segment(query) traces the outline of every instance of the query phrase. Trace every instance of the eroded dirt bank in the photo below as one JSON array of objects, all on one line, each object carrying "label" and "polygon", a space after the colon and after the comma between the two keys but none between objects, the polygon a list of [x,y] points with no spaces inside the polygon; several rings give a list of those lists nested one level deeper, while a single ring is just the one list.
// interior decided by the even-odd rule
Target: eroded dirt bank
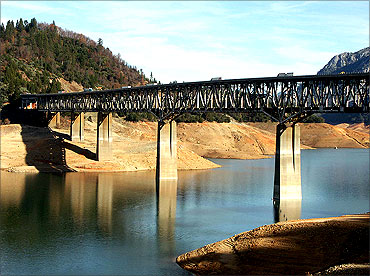
[{"label": "eroded dirt bank", "polygon": [[[314,148],[336,148],[334,147],[343,148],[369,148],[369,133],[370,131],[369,126],[364,125],[364,123],[354,124],[350,125],[348,124],[332,125],[324,123],[300,123],[301,135],[300,133],[301,145]],[[274,134],[275,132],[275,124],[271,123],[249,123],[247,124],[260,129],[268,131]]]},{"label": "eroded dirt bank", "polygon": [[[113,127],[113,160],[109,161],[101,162],[96,161],[96,128],[95,123],[86,121],[85,132],[85,138],[83,142],[73,142],[69,141],[69,131],[67,127],[51,130],[47,128],[42,128],[29,126],[13,125],[1,126],[1,168],[9,171],[20,172],[36,172],[40,171],[44,172],[57,171],[127,171],[154,170],[156,162],[156,142],[155,137],[156,129],[154,124],[141,123],[136,125],[131,123],[122,124],[114,122]],[[178,150],[178,169],[206,169],[218,167],[216,164],[179,145]]]},{"label": "eroded dirt bank", "polygon": [[315,273],[326,270],[327,273],[338,271],[340,267],[349,268],[346,272],[356,269],[359,274],[368,275],[369,269],[369,223],[370,215],[368,214],[350,215],[338,217],[290,221],[262,226],[253,230],[239,234],[225,240],[214,243],[184,254],[177,257],[176,262],[183,268],[197,274],[203,274],[244,275],[248,274],[257,275],[287,274],[292,275],[311,273]]},{"label": "eroded dirt bank", "polygon": [[[131,123],[118,118],[114,118],[113,129],[113,160],[108,162],[99,162],[95,160],[96,144],[96,122],[93,114],[86,114],[85,129],[85,140],[81,142],[69,142],[69,121],[64,119],[61,129],[51,129],[34,127],[22,125],[7,125],[1,126],[1,169],[23,172],[50,171],[126,171],[151,170],[155,169],[156,151],[156,123],[148,122]],[[266,158],[275,153],[275,124],[269,123],[251,123],[245,124],[235,123],[204,123],[186,124],[182,123],[178,124],[178,169],[203,169],[214,168],[219,166],[202,157],[215,158],[253,159]],[[358,125],[355,131],[347,126],[340,127],[323,124],[301,124],[301,134],[302,148],[323,147],[344,147],[363,148],[369,146],[369,135]]]}]

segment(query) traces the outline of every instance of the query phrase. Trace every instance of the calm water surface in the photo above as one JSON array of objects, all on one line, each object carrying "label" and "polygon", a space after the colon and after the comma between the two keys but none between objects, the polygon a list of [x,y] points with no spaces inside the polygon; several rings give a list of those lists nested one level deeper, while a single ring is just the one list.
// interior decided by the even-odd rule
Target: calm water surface
[{"label": "calm water surface", "polygon": [[[79,274],[117,274],[122,275],[147,274],[189,275],[175,264],[175,257],[188,251],[274,221],[274,210],[272,200],[274,159],[254,160],[215,160],[222,168],[212,170],[179,172],[179,183],[164,183],[156,194],[153,172],[119,173],[105,173],[29,174],[1,173],[0,200],[0,274]],[[279,207],[289,216],[304,218],[325,217],[369,211],[369,149],[320,149],[302,151],[302,187],[303,201],[291,207],[287,205]]]}]

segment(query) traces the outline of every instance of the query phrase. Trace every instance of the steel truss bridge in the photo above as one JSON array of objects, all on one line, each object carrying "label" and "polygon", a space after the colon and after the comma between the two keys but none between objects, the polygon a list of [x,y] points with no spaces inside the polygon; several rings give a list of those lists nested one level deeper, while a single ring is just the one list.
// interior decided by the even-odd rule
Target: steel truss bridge
[{"label": "steel truss bridge", "polygon": [[36,103],[36,108],[40,111],[58,112],[62,111],[85,112],[151,112],[157,116],[160,121],[173,118],[179,114],[199,112],[263,112],[275,120],[282,123],[292,120],[298,120],[304,116],[314,113],[336,112],[357,113],[364,113],[369,112],[370,103],[369,94],[369,73],[361,73],[357,74],[319,75],[255,78],[178,83],[156,85],[149,85],[137,87],[110,90],[52,94],[32,94],[22,95],[22,106],[25,107],[31,103]]}]

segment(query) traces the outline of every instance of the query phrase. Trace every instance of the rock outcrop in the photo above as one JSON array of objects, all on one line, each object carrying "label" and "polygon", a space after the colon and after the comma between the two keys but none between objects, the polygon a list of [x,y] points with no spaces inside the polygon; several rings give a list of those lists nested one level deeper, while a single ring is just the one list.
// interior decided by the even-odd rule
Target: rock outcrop
[{"label": "rock outcrop", "polygon": [[347,52],[342,53],[333,57],[318,73],[318,75],[329,74],[338,74],[342,72],[351,73],[370,72],[370,47],[368,47],[353,53]]},{"label": "rock outcrop", "polygon": [[[333,266],[352,263],[359,264],[368,263],[369,257],[369,213],[358,215],[351,215],[339,217],[301,220],[291,221],[262,226],[250,231],[241,233],[222,241],[214,243],[181,255],[175,260],[181,267],[195,274],[244,275],[300,275],[319,272]],[[360,268],[360,274],[368,274],[369,268],[368,264]]]}]

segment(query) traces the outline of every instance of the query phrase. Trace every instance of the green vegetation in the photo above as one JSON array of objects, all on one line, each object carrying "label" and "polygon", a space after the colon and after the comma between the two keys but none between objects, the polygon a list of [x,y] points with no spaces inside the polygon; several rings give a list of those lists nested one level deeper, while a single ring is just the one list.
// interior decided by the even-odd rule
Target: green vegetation
[{"label": "green vegetation", "polygon": [[230,122],[230,117],[224,114],[220,113],[210,112],[206,112],[208,113],[187,113],[183,114],[176,118],[176,122],[194,123],[198,122],[201,123],[205,121],[211,122],[226,123]]},{"label": "green vegetation", "polygon": [[123,113],[118,115],[125,117],[125,120],[128,121],[134,122],[145,121],[156,121],[156,119],[155,115],[149,112],[131,112],[127,113]]},{"label": "green vegetation", "polygon": [[262,113],[257,112],[255,113],[232,113],[230,114],[233,118],[239,122],[266,122],[270,121],[270,118],[266,115]]},{"label": "green vegetation", "polygon": [[325,119],[326,124],[327,123],[332,124],[334,125],[342,123],[347,123],[351,124],[358,123],[364,123],[365,125],[369,125],[370,123],[370,118],[369,113],[347,113],[343,114],[337,113],[324,113],[319,115]]},{"label": "green vegetation", "polygon": [[[176,122],[193,123],[211,122],[224,123],[229,123],[232,117],[239,122],[267,122],[270,120],[269,117],[264,114],[260,113],[232,113],[228,115],[223,113],[209,112],[204,113],[188,113],[182,114],[175,119]],[[156,117],[152,113],[142,112],[132,112],[128,113],[122,113],[118,115],[125,118],[128,121],[136,122],[141,121],[156,121]]]},{"label": "green vegetation", "polygon": [[306,118],[301,121],[304,123],[324,123],[325,121],[325,119],[320,116],[316,115],[313,114]]},{"label": "green vegetation", "polygon": [[14,102],[22,93],[55,93],[61,89],[60,77],[70,82],[74,81],[83,86],[95,89],[108,89],[131,85],[141,85],[155,80],[151,74],[151,79],[146,78],[142,71],[133,66],[128,65],[119,55],[113,55],[109,48],[103,47],[103,41],[99,38],[98,43],[83,35],[56,26],[54,21],[52,24],[38,23],[34,17],[30,22],[19,19],[15,25],[13,21],[8,21],[6,25],[0,24],[0,60],[1,64],[0,71],[0,108],[6,101]]}]

